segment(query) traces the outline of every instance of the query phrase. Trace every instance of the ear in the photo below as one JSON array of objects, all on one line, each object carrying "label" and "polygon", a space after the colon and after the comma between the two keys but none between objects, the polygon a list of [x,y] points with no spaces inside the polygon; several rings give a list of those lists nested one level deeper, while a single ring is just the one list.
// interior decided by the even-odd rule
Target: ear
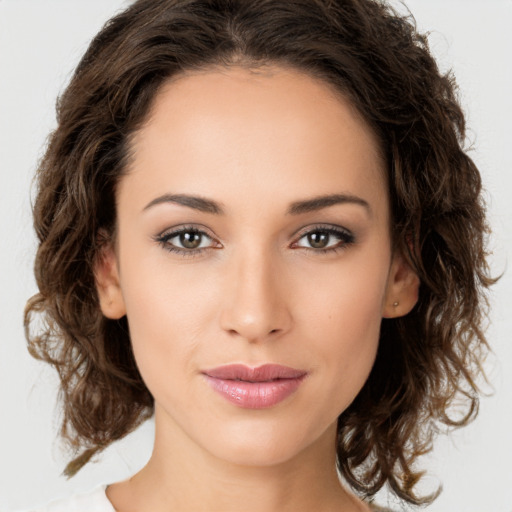
[{"label": "ear", "polygon": [[105,317],[112,319],[120,319],[126,314],[126,310],[123,296],[120,284],[118,263],[113,244],[109,241],[102,245],[97,255],[94,265],[94,272],[96,287],[100,303],[101,310]]},{"label": "ear", "polygon": [[382,316],[385,318],[394,318],[403,316],[410,312],[418,301],[419,287],[420,281],[417,275],[405,259],[401,253],[397,251],[393,257],[388,278]]}]

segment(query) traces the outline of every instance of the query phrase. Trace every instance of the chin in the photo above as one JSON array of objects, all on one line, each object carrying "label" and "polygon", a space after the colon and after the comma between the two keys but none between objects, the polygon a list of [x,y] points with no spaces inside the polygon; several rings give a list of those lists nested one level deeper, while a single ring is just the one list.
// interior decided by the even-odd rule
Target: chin
[{"label": "chin", "polygon": [[265,445],[255,444],[246,440],[246,443],[226,446],[222,450],[215,446],[215,456],[237,466],[256,467],[268,467],[281,465],[293,459],[301,451],[295,446],[285,446],[281,443],[277,443],[274,439]]},{"label": "chin", "polygon": [[210,439],[215,439],[215,444],[208,449],[213,456],[239,466],[262,467],[276,466],[292,460],[306,452],[308,447],[315,445],[326,435],[330,436],[330,432],[322,433],[310,432],[307,428],[301,429],[297,421],[290,425],[283,425],[276,422],[264,423],[259,421],[249,426],[246,422],[241,422],[234,428],[229,428],[220,435],[214,436]]}]

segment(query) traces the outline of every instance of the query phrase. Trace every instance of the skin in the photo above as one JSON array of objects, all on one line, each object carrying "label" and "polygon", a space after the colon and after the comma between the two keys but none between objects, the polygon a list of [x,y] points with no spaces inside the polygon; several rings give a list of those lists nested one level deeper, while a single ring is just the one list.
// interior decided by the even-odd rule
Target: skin
[{"label": "skin", "polygon": [[[191,72],[169,82],[156,96],[149,118],[133,139],[133,159],[117,190],[118,229],[115,245],[107,247],[97,263],[96,277],[102,312],[111,319],[127,315],[135,358],[145,382],[155,399],[155,445],[149,464],[130,480],[109,486],[106,494],[118,511],[207,511],[251,511],[370,510],[340,485],[335,468],[336,417],[352,402],[366,380],[376,356],[381,318],[406,314],[417,301],[418,279],[399,254],[392,253],[386,176],[377,138],[348,102],[323,82],[292,69],[268,66],[256,72],[238,67]],[[237,407],[213,391],[205,381],[202,370],[230,363],[243,363],[252,367],[274,362],[308,372],[297,391],[272,408],[254,410]],[[180,247],[180,237],[169,233],[193,227],[201,231],[199,251],[181,247],[182,253],[170,252],[169,247]],[[165,195],[193,196],[215,201],[222,213],[205,211],[169,200]],[[343,201],[290,213],[293,204],[335,194],[345,196]],[[315,238],[326,244],[327,252],[311,245]],[[334,226],[342,235],[325,233]]]}]

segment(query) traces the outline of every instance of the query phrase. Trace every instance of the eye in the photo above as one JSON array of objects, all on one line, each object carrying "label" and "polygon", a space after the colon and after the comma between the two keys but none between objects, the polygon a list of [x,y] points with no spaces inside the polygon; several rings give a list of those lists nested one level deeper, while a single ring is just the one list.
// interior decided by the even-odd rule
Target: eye
[{"label": "eye", "polygon": [[322,252],[335,251],[345,247],[353,243],[355,240],[354,236],[348,231],[340,227],[331,226],[327,227],[317,227],[302,234],[294,246]]},{"label": "eye", "polygon": [[206,249],[219,247],[221,245],[205,232],[194,227],[182,227],[159,235],[155,238],[165,249],[173,252],[190,255],[199,253]]},{"label": "eye", "polygon": [[183,231],[178,234],[173,236],[167,240],[167,242],[184,249],[192,249],[203,248],[208,245],[209,238],[204,234],[197,231]]}]

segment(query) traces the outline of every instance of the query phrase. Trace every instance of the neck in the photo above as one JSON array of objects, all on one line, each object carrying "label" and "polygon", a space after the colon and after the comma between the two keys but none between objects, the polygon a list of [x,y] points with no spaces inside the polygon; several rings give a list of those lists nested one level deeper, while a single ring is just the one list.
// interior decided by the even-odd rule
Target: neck
[{"label": "neck", "polygon": [[336,432],[334,425],[313,444],[290,459],[278,463],[250,465],[219,458],[196,444],[176,424],[171,427],[158,409],[155,416],[155,443],[153,453],[147,465],[129,480],[109,487],[107,494],[116,509],[121,512],[139,511],[168,512],[180,510],[198,511],[221,510],[225,512],[261,512],[341,511],[353,512],[368,510],[341,486],[336,470],[334,445]]}]

